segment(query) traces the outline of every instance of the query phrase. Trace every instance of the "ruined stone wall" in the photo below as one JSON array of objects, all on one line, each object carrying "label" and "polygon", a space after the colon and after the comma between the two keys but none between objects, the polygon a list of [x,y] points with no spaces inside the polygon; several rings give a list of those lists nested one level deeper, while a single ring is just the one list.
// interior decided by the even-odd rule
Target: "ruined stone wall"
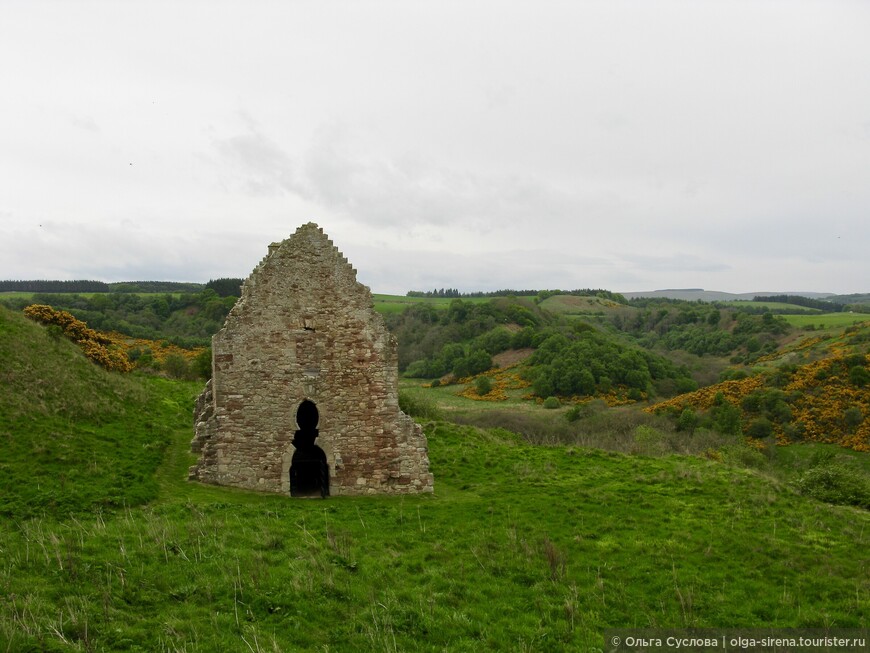
[{"label": "ruined stone wall", "polygon": [[291,238],[271,246],[269,253],[244,283],[242,296],[229,315],[223,329],[213,337],[213,378],[198,402],[193,450],[202,453],[198,464],[191,468],[190,478],[206,482],[289,494],[289,473],[298,406],[306,399],[315,402],[319,415],[317,444],[326,453],[331,494],[400,493],[432,491],[426,441],[421,428],[398,408],[397,345],[373,307],[370,291],[356,280],[356,272],[317,225],[310,223],[299,228]]}]

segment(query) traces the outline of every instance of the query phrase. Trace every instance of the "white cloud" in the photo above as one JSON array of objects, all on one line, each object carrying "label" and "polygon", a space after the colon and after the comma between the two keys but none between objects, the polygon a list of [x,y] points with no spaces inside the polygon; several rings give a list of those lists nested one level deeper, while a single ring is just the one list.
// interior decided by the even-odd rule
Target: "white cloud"
[{"label": "white cloud", "polygon": [[[0,276],[62,277],[142,275],[191,279],[248,274],[270,241],[286,237],[309,219],[320,223],[375,289],[603,286],[623,291],[676,285],[740,291],[777,288],[866,292],[869,187],[870,46],[865,36],[870,4],[854,2],[609,2],[343,3],[141,2],[56,4],[37,1],[6,6],[0,28],[0,71],[6,100],[0,106]],[[57,239],[36,225],[53,224]]]}]

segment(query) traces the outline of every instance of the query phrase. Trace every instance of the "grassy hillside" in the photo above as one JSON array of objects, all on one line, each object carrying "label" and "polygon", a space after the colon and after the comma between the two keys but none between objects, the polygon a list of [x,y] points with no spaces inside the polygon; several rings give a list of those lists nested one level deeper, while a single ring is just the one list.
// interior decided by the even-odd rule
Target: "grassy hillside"
[{"label": "grassy hillside", "polygon": [[733,293],[700,289],[665,289],[663,290],[632,292],[622,292],[623,296],[630,299],[637,298],[664,298],[694,301],[714,302],[719,301],[752,301],[755,296],[768,296],[776,294],[785,294],[801,296],[812,298],[829,298],[835,296],[831,293],[826,293],[795,291],[791,291],[787,293],[769,292]]},{"label": "grassy hillside", "polygon": [[816,504],[754,473],[695,458],[646,459],[579,449],[527,446],[505,432],[462,428],[443,423],[427,427],[437,486],[434,498],[337,498],[303,501],[185,483],[187,438],[179,435],[159,475],[164,491],[148,508],[68,521],[37,519],[3,525],[0,544],[8,562],[0,572],[4,595],[15,597],[0,608],[0,644],[15,650],[209,651],[230,650],[478,651],[482,650],[571,651],[600,647],[603,626],[706,627],[718,626],[867,627],[870,604],[866,567],[868,513]]},{"label": "grassy hillside", "polygon": [[0,519],[0,650],[19,651],[575,651],[601,647],[603,627],[867,627],[870,619],[870,584],[866,571],[870,512],[832,506],[798,495],[789,484],[708,458],[684,456],[642,457],[567,446],[532,446],[508,431],[459,426],[438,420],[426,424],[436,488],[435,496],[396,498],[372,497],[301,500],[188,483],[190,411],[196,385],[109,374],[90,364],[73,347],[19,316],[0,310],[1,460],[4,509]]},{"label": "grassy hillside", "polygon": [[[455,298],[447,297],[427,297],[407,296],[380,294],[373,294],[373,300],[374,306],[377,311],[384,315],[399,313],[403,311],[410,306],[421,305],[426,305],[431,306],[437,309],[446,309]],[[473,303],[484,303],[491,300],[488,298],[462,298],[462,301]]]},{"label": "grassy hillside", "polygon": [[804,441],[835,443],[864,452],[870,452],[870,354],[867,347],[870,342],[870,324],[864,323],[820,335],[803,337],[766,356],[759,358],[750,377],[728,380],[657,404],[648,410],[659,412],[669,412],[676,415],[686,410],[717,412],[732,411],[735,416],[735,427],[742,429],[743,433],[759,438],[774,437],[781,444]]},{"label": "grassy hillside", "polygon": [[812,313],[817,314],[822,313],[820,309],[790,304],[782,302],[764,301],[733,300],[719,303],[724,306],[731,306],[737,308],[748,308],[752,309],[767,308],[774,312],[781,311],[793,313]]},{"label": "grassy hillside", "polygon": [[155,497],[157,486],[153,476],[173,431],[189,414],[188,400],[191,389],[159,379],[112,374],[91,363],[74,344],[20,315],[0,306],[0,514],[17,518],[46,514],[63,515],[147,502]]},{"label": "grassy hillside", "polygon": [[868,314],[862,313],[840,312],[842,313],[812,314],[795,314],[783,316],[786,321],[793,326],[805,329],[823,329],[840,328],[846,326],[868,322]]},{"label": "grassy hillside", "polygon": [[629,309],[624,305],[607,298],[592,296],[580,296],[564,294],[549,296],[539,303],[540,309],[556,315],[575,316],[587,317],[592,316],[601,316],[610,315],[616,312],[624,312]]},{"label": "grassy hillside", "polygon": [[15,310],[21,310],[30,304],[48,305],[54,309],[67,311],[93,329],[106,332],[118,332],[133,338],[156,340],[169,339],[179,346],[190,347],[207,345],[212,335],[221,327],[226,316],[236,301],[236,297],[222,297],[209,288],[197,293],[153,293],[131,292],[93,293],[32,293],[29,297],[0,295],[0,304]]}]

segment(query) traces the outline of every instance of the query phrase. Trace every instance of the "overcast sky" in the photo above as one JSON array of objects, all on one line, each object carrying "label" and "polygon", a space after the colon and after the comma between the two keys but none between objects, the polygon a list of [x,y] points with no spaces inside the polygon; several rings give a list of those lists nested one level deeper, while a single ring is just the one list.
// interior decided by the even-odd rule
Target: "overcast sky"
[{"label": "overcast sky", "polygon": [[273,241],[287,238],[305,221],[321,225],[375,293],[443,287],[473,290],[600,287],[618,291],[694,287],[735,292],[766,291],[870,292],[870,2],[729,0],[724,2],[372,1],[53,2],[0,0],[0,279],[204,280],[247,276]]}]

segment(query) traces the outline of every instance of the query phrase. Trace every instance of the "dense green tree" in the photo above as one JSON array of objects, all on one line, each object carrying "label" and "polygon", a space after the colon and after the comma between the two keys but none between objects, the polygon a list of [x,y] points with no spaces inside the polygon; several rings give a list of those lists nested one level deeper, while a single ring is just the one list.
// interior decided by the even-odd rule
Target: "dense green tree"
[{"label": "dense green tree", "polygon": [[[222,325],[225,318],[235,301],[235,297],[221,298],[211,289],[195,293],[185,293],[174,295],[164,291],[159,295],[140,295],[133,292],[114,292],[90,295],[83,295],[74,293],[36,294],[25,303],[47,304],[58,310],[66,310],[95,329],[103,331],[116,331],[135,338],[154,339],[167,339],[180,346],[188,347],[206,345],[212,336]],[[154,282],[158,288],[164,282]]]},{"label": "dense green tree", "polygon": [[208,347],[195,357],[191,365],[193,372],[198,376],[206,380],[210,379],[212,375],[212,351],[211,347]]},{"label": "dense green tree", "polygon": [[853,429],[857,428],[864,420],[864,416],[860,408],[856,407],[850,407],[844,411],[844,420],[848,428]]},{"label": "dense green tree", "polygon": [[560,407],[561,403],[557,397],[553,396],[549,396],[544,400],[543,405],[544,409],[556,409]]},{"label": "dense green tree", "polygon": [[208,281],[205,285],[205,288],[214,290],[218,296],[225,297],[231,296],[237,298],[241,296],[241,287],[244,281],[242,278],[221,278]]},{"label": "dense green tree", "polygon": [[862,387],[870,383],[870,371],[869,373],[866,367],[855,366],[849,369],[849,379],[852,384],[859,387]]},{"label": "dense green tree", "polygon": [[191,368],[185,358],[179,354],[170,354],[165,360],[162,367],[170,377],[180,379],[191,378]]},{"label": "dense green tree", "polygon": [[489,377],[481,376],[476,379],[475,384],[475,390],[478,395],[481,396],[487,395],[491,391],[493,386],[492,381]]},{"label": "dense green tree", "polygon": [[677,430],[682,431],[687,431],[691,434],[693,433],[699,422],[699,418],[695,411],[690,408],[685,408],[681,413],[677,421]]},{"label": "dense green tree", "polygon": [[773,435],[773,425],[767,418],[761,417],[751,422],[747,430],[748,435],[758,439],[761,439],[769,437]]},{"label": "dense green tree", "polygon": [[480,346],[489,353],[493,355],[510,349],[512,345],[512,335],[505,327],[497,327],[480,337]]},{"label": "dense green tree", "polygon": [[687,373],[676,368],[666,359],[644,351],[624,346],[596,331],[585,330],[580,333],[571,334],[570,338],[563,333],[554,333],[542,342],[530,360],[534,392],[540,396],[551,394],[570,395],[589,395],[594,393],[598,385],[610,386],[617,384],[636,390],[635,396],[651,391],[655,379],[688,377]]},{"label": "dense green tree", "polygon": [[741,419],[742,415],[740,409],[733,404],[727,401],[723,401],[711,409],[711,419],[713,427],[716,431],[726,435],[738,435],[741,431]]}]

